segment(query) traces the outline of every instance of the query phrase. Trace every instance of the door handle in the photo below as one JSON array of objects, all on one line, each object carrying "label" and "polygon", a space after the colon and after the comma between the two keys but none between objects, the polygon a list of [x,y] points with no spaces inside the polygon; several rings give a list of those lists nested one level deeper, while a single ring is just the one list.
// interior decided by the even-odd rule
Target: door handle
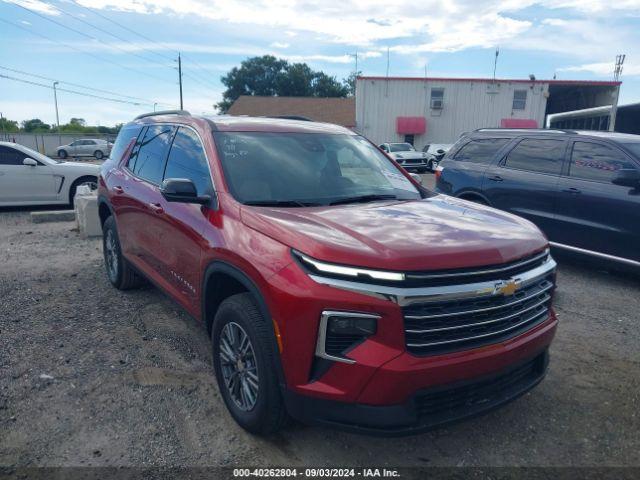
[{"label": "door handle", "polygon": [[503,181],[503,178],[501,176],[497,175],[493,175],[493,176],[488,177],[489,180],[499,182]]},{"label": "door handle", "polygon": [[115,186],[114,185],[113,190],[116,194],[123,194],[124,192],[124,191],[123,187],[119,186]]},{"label": "door handle", "polygon": [[157,214],[161,214],[164,213],[164,210],[162,206],[158,203],[149,203],[148,205],[153,212]]},{"label": "door handle", "polygon": [[578,189],[573,187],[569,187],[571,188],[563,189],[562,192],[572,194],[580,194],[581,192],[582,191]]}]

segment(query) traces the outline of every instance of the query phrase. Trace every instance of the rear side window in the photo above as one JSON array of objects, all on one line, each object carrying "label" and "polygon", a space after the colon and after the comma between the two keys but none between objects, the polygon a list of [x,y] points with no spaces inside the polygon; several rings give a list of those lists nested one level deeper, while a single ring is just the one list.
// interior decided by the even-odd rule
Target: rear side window
[{"label": "rear side window", "polygon": [[133,173],[139,177],[155,184],[160,184],[163,176],[164,165],[175,128],[168,125],[153,125],[148,127],[143,139],[137,152],[137,158],[133,167]]},{"label": "rear side window", "polygon": [[198,194],[201,195],[212,193],[212,189],[208,163],[202,144],[197,134],[188,128],[180,127],[174,138],[168,158],[164,176],[165,179],[174,178],[189,179],[195,184]]},{"label": "rear side window", "polygon": [[13,148],[5,146],[0,146],[0,165],[22,165],[24,160],[28,155]]},{"label": "rear side window", "polygon": [[618,170],[625,169],[636,169],[636,166],[630,161],[618,150],[605,145],[595,143],[576,141],[573,146],[569,171],[569,176],[571,177],[602,182],[610,182],[617,174]]},{"label": "rear side window", "polygon": [[549,174],[560,174],[565,148],[565,142],[560,140],[532,139],[525,139],[520,142],[508,155],[504,163],[506,167],[517,169]]},{"label": "rear side window", "polygon": [[491,139],[481,139],[473,140],[465,145],[455,154],[454,159],[456,160],[474,163],[485,164],[490,163],[497,151],[505,145],[510,140],[503,138],[495,138]]},{"label": "rear side window", "polygon": [[113,146],[110,154],[110,158],[116,162],[120,162],[125,151],[128,146],[133,139],[137,138],[141,130],[141,126],[131,126],[127,127],[124,127],[119,133]]}]

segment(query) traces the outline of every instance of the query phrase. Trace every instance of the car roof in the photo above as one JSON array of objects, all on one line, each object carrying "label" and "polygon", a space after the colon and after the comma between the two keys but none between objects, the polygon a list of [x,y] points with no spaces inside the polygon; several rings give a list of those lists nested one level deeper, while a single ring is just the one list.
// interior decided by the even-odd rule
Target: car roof
[{"label": "car roof", "polygon": [[489,136],[493,137],[497,136],[501,137],[508,136],[547,136],[556,138],[560,138],[564,135],[575,135],[587,137],[594,137],[619,142],[640,142],[640,135],[629,134],[606,131],[578,130],[546,129],[520,129],[498,128],[484,128],[469,132],[464,135],[475,136]]},{"label": "car roof", "polygon": [[148,115],[135,119],[133,123],[143,124],[164,123],[169,122],[187,124],[195,124],[204,121],[208,123],[213,131],[228,132],[276,132],[299,133],[323,133],[357,135],[353,130],[334,124],[284,118],[260,117],[221,115],[190,115],[187,111],[179,113],[160,113],[156,115]]}]

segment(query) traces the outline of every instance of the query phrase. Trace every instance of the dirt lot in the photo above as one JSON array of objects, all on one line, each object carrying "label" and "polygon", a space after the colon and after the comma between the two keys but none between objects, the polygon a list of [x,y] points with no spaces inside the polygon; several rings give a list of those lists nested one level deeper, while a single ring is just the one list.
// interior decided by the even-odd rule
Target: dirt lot
[{"label": "dirt lot", "polygon": [[27,211],[0,211],[0,466],[233,466],[294,465],[461,466],[640,466],[640,280],[606,273],[574,263],[561,262],[556,306],[561,323],[553,348],[549,375],[539,387],[519,400],[489,415],[416,437],[390,439],[365,437],[297,424],[269,440],[252,437],[236,426],[225,410],[212,375],[208,338],[203,327],[188,317],[159,291],[150,287],[124,294],[110,287],[103,271],[100,240],[80,240],[72,223],[31,224]]}]

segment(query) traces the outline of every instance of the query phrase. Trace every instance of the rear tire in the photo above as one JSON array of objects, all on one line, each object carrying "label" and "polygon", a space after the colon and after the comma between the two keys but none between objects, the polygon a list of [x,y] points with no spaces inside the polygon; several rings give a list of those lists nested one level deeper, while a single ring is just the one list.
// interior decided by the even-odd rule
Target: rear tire
[{"label": "rear tire", "polygon": [[104,156],[103,152],[100,150],[98,150],[94,152],[94,156],[97,160],[101,160]]},{"label": "rear tire", "polygon": [[287,415],[281,394],[275,364],[275,357],[278,353],[274,351],[272,334],[251,293],[239,293],[228,298],[222,302],[215,316],[212,329],[213,364],[220,391],[227,407],[232,416],[241,427],[254,434],[267,435],[278,431],[286,423]]},{"label": "rear tire", "polygon": [[139,287],[144,281],[132,268],[122,254],[118,235],[114,217],[110,215],[103,224],[103,251],[106,269],[109,280],[113,286],[120,290],[126,290]]}]

